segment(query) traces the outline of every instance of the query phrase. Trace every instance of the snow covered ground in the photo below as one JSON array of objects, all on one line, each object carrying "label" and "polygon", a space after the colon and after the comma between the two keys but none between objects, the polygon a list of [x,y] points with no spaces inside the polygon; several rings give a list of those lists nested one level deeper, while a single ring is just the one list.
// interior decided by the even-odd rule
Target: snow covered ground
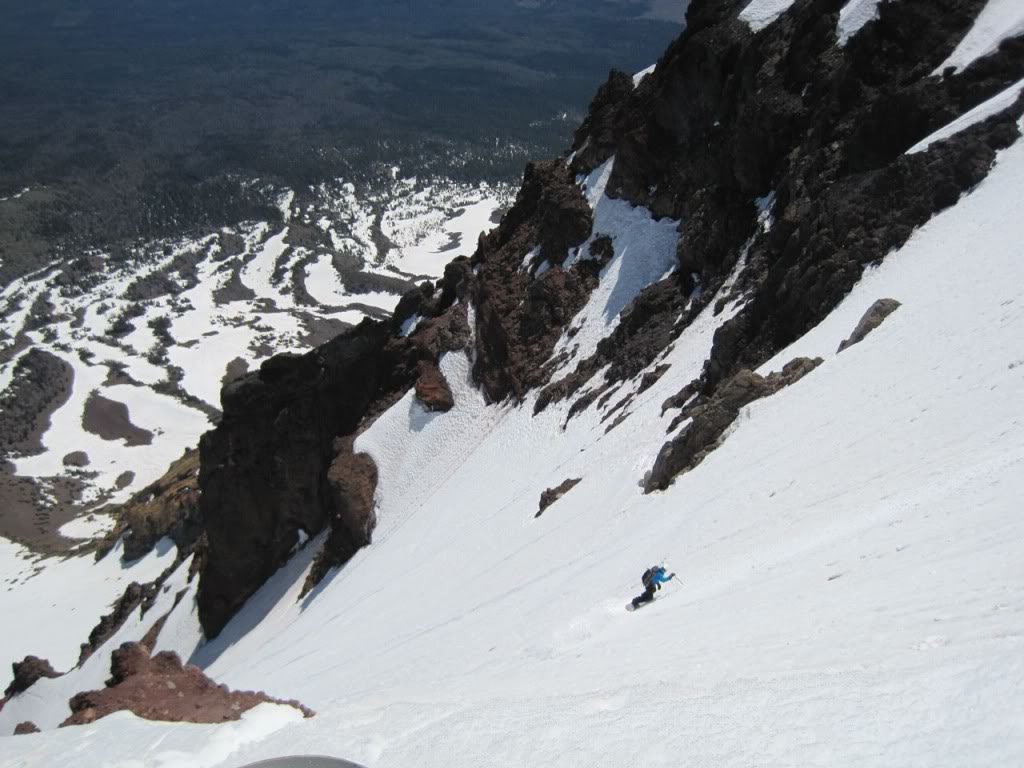
[{"label": "snow covered ground", "polygon": [[[773,371],[797,355],[820,355],[826,362],[795,385],[744,409],[727,442],[667,491],[645,496],[639,486],[666,436],[661,403],[698,373],[721,319],[708,310],[657,363],[672,367],[630,405],[630,416],[608,434],[595,407],[564,424],[569,403],[556,403],[534,418],[531,406],[486,405],[468,378],[468,359],[454,352],[441,361],[457,400],[450,414],[426,413],[410,396],[399,401],[358,440],[379,465],[378,536],[309,597],[297,603],[312,548],[293,557],[212,643],[202,645],[190,598],[177,608],[160,643],[203,665],[221,683],[299,699],[319,712],[311,721],[265,706],[229,727],[166,725],[117,714],[89,726],[0,740],[0,766],[87,765],[232,766],[292,752],[338,755],[375,768],[502,766],[1008,766],[1024,764],[1024,590],[1020,502],[1024,487],[1024,282],[1019,254],[1024,228],[1017,202],[1024,184],[1024,141],[1002,152],[990,176],[955,207],[937,216],[863,279],[831,316],[763,367]],[[624,611],[646,566],[663,559],[679,576],[652,606],[633,614]],[[898,299],[902,306],[863,342],[836,354],[866,308],[883,296]],[[540,492],[572,476],[583,481],[535,520]],[[4,731],[30,710],[16,698],[0,715]]]}]

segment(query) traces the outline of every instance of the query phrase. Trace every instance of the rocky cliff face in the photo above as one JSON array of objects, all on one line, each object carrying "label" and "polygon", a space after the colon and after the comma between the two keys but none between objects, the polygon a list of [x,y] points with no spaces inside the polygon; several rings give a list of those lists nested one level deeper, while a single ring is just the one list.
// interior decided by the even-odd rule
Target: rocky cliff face
[{"label": "rocky cliff face", "polygon": [[[208,544],[199,593],[200,618],[209,636],[217,634],[237,609],[292,552],[300,537],[331,528],[313,580],[371,541],[376,470],[369,458],[352,454],[353,436],[412,386],[429,409],[451,408],[451,392],[436,363],[445,350],[470,348],[476,381],[492,402],[541,390],[536,409],[572,397],[574,411],[588,407],[613,385],[644,371],[714,297],[729,275],[740,267],[731,295],[742,307],[718,332],[700,378],[666,404],[692,427],[668,442],[647,490],[662,489],[715,445],[741,405],[788,382],[791,371],[764,380],[751,372],[820,321],[845,295],[868,266],[907,240],[913,230],[985,177],[996,152],[1016,138],[1024,101],[916,154],[905,154],[913,144],[1024,76],[1024,39],[1007,40],[999,51],[958,72],[933,73],[970,27],[984,0],[908,0],[879,4],[879,16],[839,47],[835,27],[844,0],[798,0],[777,20],[757,34],[737,17],[747,0],[692,0],[686,30],[637,87],[625,74],[612,72],[575,137],[571,158],[529,165],[515,204],[469,259],[453,260],[439,286],[426,285],[405,295],[392,322],[367,322],[305,355],[279,356],[223,389],[223,421],[201,443],[200,503]],[[608,193],[682,222],[675,271],[639,294],[610,335],[566,377],[550,385],[555,345],[595,287],[612,252],[606,237],[593,239],[587,259],[565,259],[593,233],[592,213],[575,180],[614,156]]]}]

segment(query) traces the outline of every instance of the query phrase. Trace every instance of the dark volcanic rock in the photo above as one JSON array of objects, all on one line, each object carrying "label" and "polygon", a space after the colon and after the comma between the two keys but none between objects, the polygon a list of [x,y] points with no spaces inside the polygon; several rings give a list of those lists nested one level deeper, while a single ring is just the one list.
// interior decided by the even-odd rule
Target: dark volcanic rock
[{"label": "dark volcanic rock", "polygon": [[673,423],[672,429],[687,419],[692,420],[679,436],[664,444],[645,483],[645,491],[663,490],[671,484],[676,476],[695,467],[717,446],[721,437],[738,416],[741,408],[758,399],[768,396],[797,381],[821,364],[822,359],[796,358],[785,365],[781,372],[774,372],[765,377],[748,370],[741,371],[717,389],[711,397],[700,400],[684,408]]},{"label": "dark volcanic rock", "polygon": [[25,721],[16,725],[12,735],[25,735],[35,733],[39,733],[40,729],[31,721]]},{"label": "dark volcanic rock", "polygon": [[900,302],[894,299],[887,298],[875,301],[862,317],[851,335],[839,345],[837,352],[841,352],[847,348],[862,341],[865,337],[879,326],[892,313],[901,306]]},{"label": "dark volcanic rock", "polygon": [[4,692],[5,697],[10,697],[24,692],[41,678],[53,678],[60,677],[62,673],[55,672],[48,660],[29,655],[21,661],[12,663],[13,679]]},{"label": "dark volcanic rock", "polygon": [[63,466],[81,468],[89,465],[90,461],[88,454],[83,451],[74,451],[64,456],[62,460]]},{"label": "dark volcanic rock", "polygon": [[[582,173],[615,156],[608,192],[682,221],[678,273],[658,308],[633,322],[629,337],[641,342],[635,351],[621,351],[622,331],[594,359],[582,362],[576,375],[542,396],[542,402],[571,395],[607,363],[616,365],[609,377],[617,378],[651,362],[650,350],[664,347],[696,315],[686,303],[698,285],[704,302],[714,296],[746,244],[747,264],[736,288],[750,299],[719,335],[702,384],[706,393],[743,368],[755,368],[822,320],[859,278],[864,267],[901,245],[913,230],[985,177],[997,150],[1015,140],[1024,97],[1008,110],[914,155],[903,154],[912,144],[1024,76],[1024,40],[1016,38],[961,72],[935,78],[930,74],[955,47],[984,3],[980,0],[883,3],[877,20],[866,25],[843,48],[835,45],[835,17],[843,4],[837,0],[802,0],[757,35],[736,17],[743,3],[694,0],[689,7],[686,31],[667,49],[656,69],[633,90],[621,73],[613,73],[592,104],[590,115],[575,136],[573,170]],[[774,221],[762,229],[758,223],[757,199],[772,206]]]},{"label": "dark volcanic rock", "polygon": [[571,478],[564,481],[556,487],[547,489],[542,493],[539,503],[539,508],[534,518],[540,517],[547,508],[563,496],[580,482],[583,478]]},{"label": "dark volcanic rock", "polygon": [[177,654],[165,651],[151,657],[147,649],[139,643],[126,643],[112,653],[111,676],[105,689],[78,693],[68,702],[72,713],[60,726],[89,724],[116,711],[127,710],[144,719],[175,722],[216,723],[238,720],[242,714],[260,703],[268,702],[289,705],[301,710],[307,718],[314,713],[296,702],[274,699],[261,692],[233,692],[209,679],[195,666],[183,665]]},{"label": "dark volcanic rock", "polygon": [[200,619],[208,636],[215,636],[239,607],[288,557],[302,529],[312,536],[325,528],[329,514],[327,472],[332,458],[334,437],[354,433],[379,389],[404,389],[412,383],[415,364],[403,366],[384,351],[391,334],[388,324],[366,321],[306,355],[281,355],[264,362],[261,368],[226,385],[222,391],[223,418],[217,429],[204,435],[201,442],[200,505],[207,533],[208,555],[201,576],[198,598]]}]

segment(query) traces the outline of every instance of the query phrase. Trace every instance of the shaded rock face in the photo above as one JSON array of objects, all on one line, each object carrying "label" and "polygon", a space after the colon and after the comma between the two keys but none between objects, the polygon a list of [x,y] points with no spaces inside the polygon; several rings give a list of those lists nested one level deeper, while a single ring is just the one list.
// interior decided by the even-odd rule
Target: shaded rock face
[{"label": "shaded rock face", "polygon": [[89,724],[116,711],[127,710],[144,719],[176,722],[217,723],[239,719],[243,713],[261,703],[268,702],[295,706],[308,718],[314,713],[296,702],[274,699],[261,692],[233,692],[207,678],[198,667],[183,664],[175,653],[163,652],[151,657],[148,650],[139,643],[126,643],[112,653],[111,676],[105,689],[78,693],[68,702],[72,713],[60,726]]},{"label": "shaded rock face", "polygon": [[40,729],[31,721],[25,721],[16,725],[12,735],[25,735],[35,733],[39,733]]},{"label": "shaded rock face", "polygon": [[681,434],[663,446],[645,483],[645,492],[666,489],[677,476],[697,466],[719,443],[721,437],[737,418],[741,408],[758,399],[769,396],[801,379],[821,364],[822,358],[796,358],[785,365],[781,372],[774,372],[765,377],[748,370],[741,371],[717,389],[711,397],[700,398],[684,408],[670,426],[670,431],[687,419],[692,420]]},{"label": "shaded rock face", "polygon": [[5,698],[23,693],[41,678],[54,678],[59,677],[63,674],[55,671],[48,660],[29,655],[21,661],[12,663],[13,679],[4,692]]},{"label": "shaded rock face", "polygon": [[578,484],[583,478],[569,478],[554,488],[547,489],[542,493],[539,503],[539,508],[534,518],[540,517],[545,510]]},{"label": "shaded rock face", "polygon": [[899,301],[889,298],[876,300],[870,308],[866,311],[850,336],[839,345],[837,352],[841,352],[851,346],[860,342],[870,333],[882,324],[884,320],[901,306]]},{"label": "shaded rock face", "polygon": [[[419,382],[422,393],[438,407],[452,401],[436,362],[443,353],[467,347],[471,336],[465,301],[473,275],[465,258],[450,264],[440,285],[416,288],[403,299],[402,313],[388,322],[368,320],[304,355],[279,355],[222,388],[223,420],[201,440],[200,509],[206,536],[198,593],[199,618],[208,637],[216,636],[234,613],[292,553],[302,531],[312,537],[329,526],[331,531],[307,589],[334,566],[341,565],[370,540],[375,521],[372,504],[377,472],[368,456],[352,455],[353,439],[366,425]],[[414,314],[422,317],[412,336],[397,335],[403,321]]]},{"label": "shaded rock face", "polygon": [[[858,281],[863,269],[903,243],[914,229],[985,177],[996,152],[1017,137],[1016,119],[1024,109],[1024,97],[1009,110],[912,156],[903,154],[911,145],[1024,76],[1024,38],[1009,39],[996,53],[944,78],[930,75],[970,28],[984,0],[915,0],[879,4],[879,19],[868,23],[842,48],[835,45],[835,27],[842,0],[797,0],[781,18],[756,35],[736,16],[746,3],[694,0],[689,7],[686,30],[663,55],[655,71],[633,89],[623,74],[613,72],[574,139],[572,171],[584,174],[614,155],[608,192],[682,221],[678,274],[644,292],[630,313],[635,317],[569,378],[542,396],[542,402],[574,395],[599,370],[611,363],[610,379],[633,375],[651,362],[716,293],[746,247],[747,261],[737,287],[750,301],[719,333],[701,385],[706,394],[741,369],[756,367],[818,323]],[[771,205],[773,219],[766,229],[758,224],[757,199]],[[643,303],[657,305],[638,314]]]}]

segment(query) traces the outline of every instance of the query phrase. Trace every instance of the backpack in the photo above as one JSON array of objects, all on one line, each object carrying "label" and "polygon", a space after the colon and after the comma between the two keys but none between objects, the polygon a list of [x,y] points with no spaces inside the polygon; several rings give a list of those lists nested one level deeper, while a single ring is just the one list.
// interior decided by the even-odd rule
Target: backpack
[{"label": "backpack", "polygon": [[655,575],[658,570],[657,566],[646,569],[642,576],[642,584],[645,588],[649,588]]}]

